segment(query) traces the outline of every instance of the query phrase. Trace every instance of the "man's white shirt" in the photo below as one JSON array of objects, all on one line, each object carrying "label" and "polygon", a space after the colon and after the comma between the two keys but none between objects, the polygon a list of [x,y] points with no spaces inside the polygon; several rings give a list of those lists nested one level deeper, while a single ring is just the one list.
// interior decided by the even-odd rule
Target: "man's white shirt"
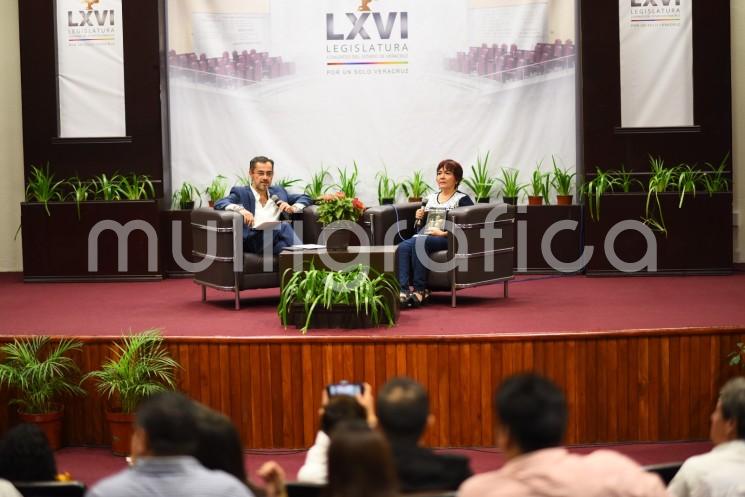
[{"label": "man's white shirt", "polygon": [[745,440],[734,440],[716,446],[708,453],[692,457],[686,460],[669,485],[668,492],[675,497],[726,497],[745,496]]}]

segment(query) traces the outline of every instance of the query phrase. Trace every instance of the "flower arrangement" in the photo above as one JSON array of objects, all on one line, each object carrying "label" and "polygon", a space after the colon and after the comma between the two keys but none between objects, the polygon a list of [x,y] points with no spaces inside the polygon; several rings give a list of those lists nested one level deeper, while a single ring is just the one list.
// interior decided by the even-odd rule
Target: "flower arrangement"
[{"label": "flower arrangement", "polygon": [[347,196],[342,192],[323,195],[320,199],[320,204],[318,207],[319,222],[325,226],[337,221],[346,221],[357,222],[363,214],[365,207],[363,203],[356,197],[352,198]]}]

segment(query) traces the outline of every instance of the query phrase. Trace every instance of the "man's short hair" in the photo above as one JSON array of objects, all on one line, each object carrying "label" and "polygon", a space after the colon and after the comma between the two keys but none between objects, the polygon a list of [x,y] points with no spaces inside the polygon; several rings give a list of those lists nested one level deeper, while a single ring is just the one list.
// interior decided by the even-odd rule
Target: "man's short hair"
[{"label": "man's short hair", "polygon": [[274,166],[274,161],[271,159],[267,157],[263,156],[257,156],[255,157],[250,160],[249,172],[253,172],[257,163],[270,163],[272,166],[272,171]]},{"label": "man's short hair", "polygon": [[343,395],[331,397],[324,408],[321,418],[321,430],[329,436],[340,422],[345,421],[359,420],[365,421],[367,417],[365,409],[354,397]]},{"label": "man's short hair", "polygon": [[168,391],[156,394],[141,403],[136,413],[136,424],[144,430],[147,436],[147,445],[149,450],[154,456],[192,455],[198,443],[198,435],[195,404],[188,398],[182,394]]},{"label": "man's short hair", "polygon": [[377,397],[376,406],[377,417],[381,427],[390,439],[418,440],[424,432],[429,412],[428,394],[422,385],[409,378],[402,377],[391,380],[383,386]]},{"label": "man's short hair", "polygon": [[567,407],[565,397],[558,387],[548,379],[535,374],[519,374],[506,379],[499,388],[495,396],[495,410],[500,423],[507,429],[511,437],[523,453],[560,445],[565,433],[567,422]]},{"label": "man's short hair", "polygon": [[721,389],[719,398],[721,402],[722,417],[726,420],[734,420],[736,424],[736,435],[738,439],[745,439],[745,377],[737,377],[728,381]]}]

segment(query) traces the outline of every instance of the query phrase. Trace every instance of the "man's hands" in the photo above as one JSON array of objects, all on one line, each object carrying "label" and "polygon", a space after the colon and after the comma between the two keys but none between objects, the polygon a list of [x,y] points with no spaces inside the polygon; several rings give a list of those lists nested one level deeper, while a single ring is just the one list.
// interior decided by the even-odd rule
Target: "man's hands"
[{"label": "man's hands", "polygon": [[249,227],[253,225],[254,221],[254,217],[252,213],[246,209],[244,208],[243,208],[238,211],[244,218],[244,223]]},{"label": "man's hands", "polygon": [[297,210],[292,206],[286,202],[280,200],[280,201],[276,202],[280,212],[286,212],[290,214],[297,212]]},{"label": "man's hands", "polygon": [[275,461],[268,461],[261,466],[257,473],[260,478],[264,481],[267,497],[286,497],[287,495],[285,483],[285,473],[282,467]]}]

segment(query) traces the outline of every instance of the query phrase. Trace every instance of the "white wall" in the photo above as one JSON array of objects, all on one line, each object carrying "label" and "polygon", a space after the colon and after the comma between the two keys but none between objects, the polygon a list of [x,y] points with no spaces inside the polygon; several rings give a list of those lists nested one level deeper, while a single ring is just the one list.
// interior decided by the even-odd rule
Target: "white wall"
[{"label": "white wall", "polygon": [[11,0],[0,1],[0,65],[3,69],[3,74],[0,78],[0,271],[21,271],[22,264],[20,233],[17,240],[12,240],[20,223],[20,203],[23,199],[23,164],[20,65],[18,22],[18,2]]},{"label": "white wall", "polygon": [[735,193],[734,208],[739,226],[735,230],[735,262],[745,263],[745,32],[742,28],[745,24],[745,3],[741,0],[731,0],[732,62],[733,131],[734,181],[733,189]]}]

